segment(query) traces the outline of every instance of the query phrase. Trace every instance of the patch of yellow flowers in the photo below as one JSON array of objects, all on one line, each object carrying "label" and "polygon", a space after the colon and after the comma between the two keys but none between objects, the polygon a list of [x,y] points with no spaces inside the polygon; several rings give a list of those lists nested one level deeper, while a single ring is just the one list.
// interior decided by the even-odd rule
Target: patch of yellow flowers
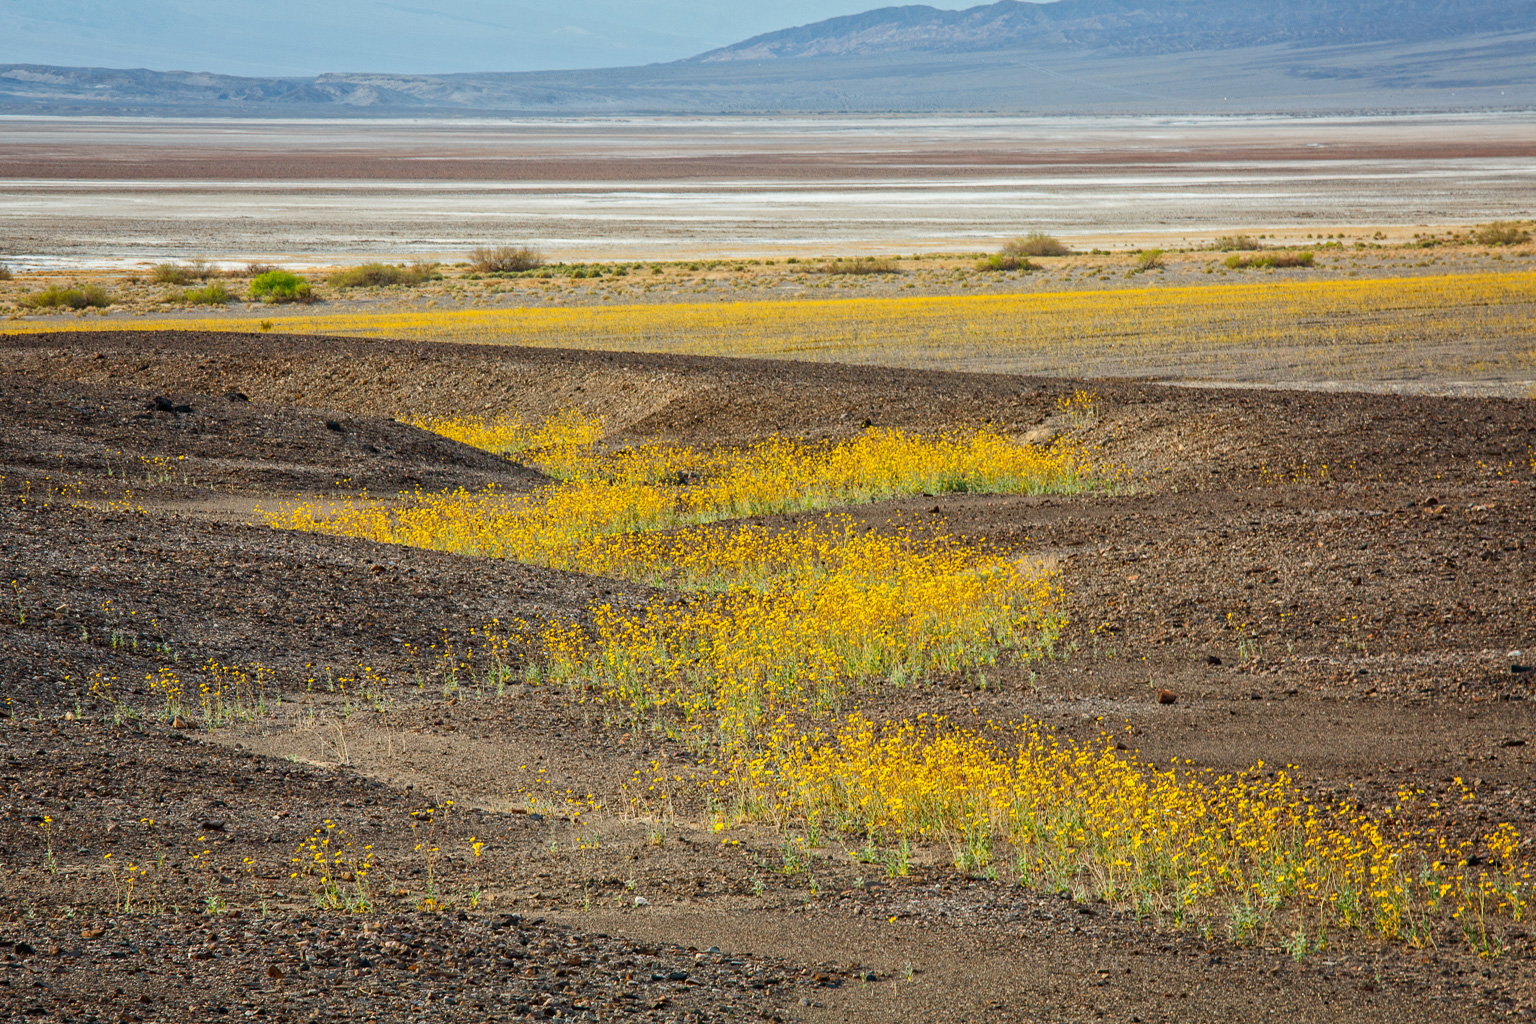
[{"label": "patch of yellow flowers", "polygon": [[566,478],[525,497],[495,491],[411,495],[397,504],[349,503],[336,510],[297,505],[270,516],[274,525],[539,564],[670,588],[638,609],[595,604],[583,621],[550,622],[534,635],[552,677],[594,683],[638,709],[675,708],[699,729],[709,722],[729,745],[748,744],[776,707],[834,707],[850,687],[990,664],[1004,651],[1027,653],[1052,642],[1061,624],[1057,588],[1043,568],[974,542],[946,536],[915,537],[898,523],[876,531],[834,515],[787,529],[721,524],[744,515],[811,510],[920,492],[1078,490],[1095,484],[1084,454],[1065,443],[1046,449],[1020,445],[992,432],[927,436],[873,429],[845,442],[816,444],[776,437],[746,449],[707,453],[656,445],[598,454],[590,444],[597,430],[568,415],[535,429],[504,421],[431,421],[432,429],[506,451],[515,449]]},{"label": "patch of yellow flowers", "polygon": [[528,452],[531,461],[562,481],[528,496],[508,496],[495,489],[407,495],[394,504],[347,502],[337,509],[295,504],[268,516],[273,525],[489,557],[502,557],[574,571],[613,573],[615,565],[634,562],[634,549],[615,537],[710,523],[743,516],[814,510],[911,494],[965,491],[989,493],[1073,492],[1098,483],[1086,453],[1067,442],[1044,448],[1018,444],[992,431],[927,436],[891,429],[870,429],[848,442],[819,444],[775,437],[747,449],[701,454],[683,447],[643,446],[598,455],[590,446],[591,422],[568,416],[534,430],[504,421],[426,421],[447,437],[480,439],[491,450]]},{"label": "patch of yellow flowers", "polygon": [[785,822],[812,819],[849,834],[889,840],[925,838],[950,843],[959,869],[993,877],[1006,847],[1018,880],[1181,920],[1215,904],[1230,909],[1234,937],[1286,906],[1321,933],[1331,926],[1365,930],[1420,946],[1435,942],[1435,927],[1446,909],[1475,947],[1496,953],[1492,920],[1524,920],[1534,892],[1518,831],[1506,823],[1484,838],[1489,863],[1480,864],[1471,841],[1453,845],[1432,824],[1434,806],[1418,791],[1401,791],[1396,805],[1381,817],[1362,813],[1347,801],[1322,806],[1306,799],[1287,771],[1266,771],[1262,763],[1242,775],[1221,775],[1176,764],[1162,771],[1118,752],[1112,737],[1097,746],[1061,740],[1037,723],[960,728],[940,717],[877,726],[855,713],[831,736],[814,730],[801,733],[785,718],[776,723],[776,743],[735,764],[729,784],[737,788],[743,815]]},{"label": "patch of yellow flowers", "polygon": [[898,526],[882,534],[865,530],[852,520],[833,516],[780,532],[757,526],[735,531],[692,531],[655,537],[629,537],[607,549],[604,571],[684,588],[682,597],[655,597],[639,613],[602,604],[592,609],[590,624],[558,623],[539,636],[553,676],[596,683],[638,710],[675,705],[688,721],[716,723],[728,749],[753,746],[775,709],[807,707],[823,711],[837,707],[850,687],[913,682],[936,672],[956,672],[992,663],[1005,651],[1024,657],[1054,641],[1061,623],[1058,588],[1046,571],[951,537],[920,541]]},{"label": "patch of yellow flowers", "polygon": [[[598,425],[569,414],[535,428],[508,421],[429,420],[420,425],[491,450],[521,454],[561,480],[529,496],[455,492],[327,511],[299,505],[272,516],[276,525],[521,561],[637,581],[661,591],[638,608],[596,603],[581,621],[552,621],[522,638],[539,646],[549,677],[597,688],[641,714],[671,708],[695,729],[710,729],[721,753],[717,784],[743,820],[815,821],[871,842],[947,841],[961,871],[993,877],[1002,864],[1022,882],[1104,899],[1178,921],[1225,907],[1234,939],[1253,939],[1284,908],[1297,920],[1296,948],[1317,948],[1330,927],[1358,929],[1423,946],[1448,915],[1480,952],[1500,952],[1495,921],[1523,920],[1534,893],[1521,835],[1508,824],[1483,837],[1484,862],[1472,841],[1451,845],[1421,793],[1405,791],[1385,816],[1310,802],[1285,771],[1219,775],[1178,764],[1158,770],[1107,741],[1098,747],[1061,740],[1034,722],[963,729],[938,717],[878,725],[841,707],[860,688],[908,683],[1048,650],[1064,621],[1058,585],[1046,568],[983,543],[889,521],[879,530],[836,513],[785,526],[725,522],[742,516],[825,508],[919,492],[1079,490],[1101,482],[1083,453],[1066,445],[1033,449],[989,432],[928,436],[872,429],[847,442],[816,444],[775,437],[751,448],[708,453],[659,445],[597,452]],[[1096,396],[1079,392],[1062,411],[1092,418]]]}]

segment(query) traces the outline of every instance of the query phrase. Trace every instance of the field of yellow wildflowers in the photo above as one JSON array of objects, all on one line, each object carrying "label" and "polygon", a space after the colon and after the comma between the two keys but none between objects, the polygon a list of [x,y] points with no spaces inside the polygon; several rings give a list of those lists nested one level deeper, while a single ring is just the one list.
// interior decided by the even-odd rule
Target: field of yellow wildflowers
[{"label": "field of yellow wildflowers", "polygon": [[[1312,281],[1288,281],[998,295],[871,298],[339,313],[309,308],[268,320],[272,331],[440,341],[813,360],[910,367],[1105,375],[1154,372],[1209,378],[1268,376],[1390,379],[1448,375],[1474,379],[1500,374],[1528,375],[1532,357],[1528,340],[1536,323],[1536,272],[1513,272]],[[248,317],[212,316],[13,324],[7,330],[251,330]]]},{"label": "field of yellow wildflowers", "polygon": [[881,1020],[1083,1019],[1507,1020],[1536,1008],[1529,915],[1533,688],[1530,633],[1536,411],[1520,400],[1072,381],[339,339],[296,339],[269,334],[4,337],[0,433],[0,734],[7,780],[0,806],[0,941],[17,1011],[34,1019],[184,1014],[649,1020],[851,1013]]},{"label": "field of yellow wildflowers", "polygon": [[1002,652],[1025,653],[1049,644],[1055,628],[1054,593],[1049,577],[1022,556],[943,535],[918,538],[896,524],[876,533],[837,515],[793,529],[726,525],[742,517],[833,508],[912,493],[1075,491],[1104,482],[1082,452],[1065,441],[1047,449],[1013,443],[988,431],[930,437],[874,428],[847,442],[812,444],[776,437],[748,449],[702,453],[674,447],[596,451],[596,426],[567,413],[533,429],[510,423],[424,421],[425,426],[502,451],[516,450],[562,481],[528,497],[485,493],[412,494],[393,504],[297,505],[270,514],[274,525],[483,556],[633,580],[688,595],[686,600],[658,596],[640,613],[622,613],[605,604],[592,608],[587,622],[555,623],[531,637],[552,677],[598,684],[640,710],[674,705],[697,729],[708,720],[730,744],[751,743],[760,724],[782,707],[837,705],[845,687],[963,670],[994,661]]},{"label": "field of yellow wildflowers", "polygon": [[[847,442],[811,444],[776,437],[749,449],[704,452],[665,446],[600,450],[601,424],[564,413],[543,424],[439,418],[418,425],[493,451],[520,454],[561,481],[529,497],[458,492],[322,511],[300,505],[272,514],[273,525],[527,562],[643,582],[661,591],[640,609],[594,603],[584,619],[520,626],[517,642],[536,653],[532,677],[600,691],[608,702],[643,720],[669,716],[716,758],[713,798],[732,822],[809,823],[874,844],[946,843],[958,869],[1103,900],[1175,923],[1220,921],[1241,942],[1284,921],[1295,946],[1320,949],[1337,932],[1364,932],[1426,946],[1449,915],[1475,948],[1492,949],[1498,921],[1522,921],[1534,892],[1519,834],[1507,826],[1456,842],[1423,794],[1406,789],[1384,814],[1363,814],[1346,802],[1314,803],[1282,772],[1219,775],[1182,766],[1153,767],[1110,737],[1098,747],[1053,738],[1036,722],[1018,721],[969,730],[929,716],[878,725],[845,708],[873,689],[923,686],[926,680],[1050,652],[1061,624],[1059,582],[1022,553],[889,520],[878,528],[840,512],[797,525],[733,522],[742,517],[833,508],[911,493],[1071,491],[1114,481],[1068,441],[1041,450],[985,432],[925,437],[874,428]],[[1480,865],[1471,853],[1478,843],[1499,853],[1497,863]],[[1082,392],[1065,404],[1091,411],[1096,397]]]}]

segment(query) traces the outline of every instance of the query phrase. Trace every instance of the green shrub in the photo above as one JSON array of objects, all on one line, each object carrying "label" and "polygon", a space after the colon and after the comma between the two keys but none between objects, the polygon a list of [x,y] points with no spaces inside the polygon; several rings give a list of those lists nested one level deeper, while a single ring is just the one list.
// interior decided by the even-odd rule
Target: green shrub
[{"label": "green shrub", "polygon": [[73,309],[81,309],[89,307],[104,307],[112,304],[112,298],[99,285],[87,285],[83,287],[60,288],[54,284],[40,292],[23,296],[19,301],[22,306],[36,309],[66,307]]},{"label": "green shrub", "polygon": [[894,261],[889,259],[872,257],[861,257],[853,259],[835,259],[819,268],[820,273],[843,275],[857,275],[897,273],[898,269]]},{"label": "green shrub", "polygon": [[1477,244],[1484,246],[1502,246],[1522,244],[1531,240],[1531,234],[1518,223],[1510,221],[1497,221],[1477,226],[1471,235]]},{"label": "green shrub", "polygon": [[482,273],[499,273],[520,272],[536,269],[544,264],[544,257],[536,251],[528,247],[499,246],[501,247],[480,247],[472,250],[469,256],[471,268]]},{"label": "green shrub", "polygon": [[1309,251],[1300,253],[1292,252],[1270,253],[1264,255],[1252,256],[1233,255],[1227,258],[1225,265],[1230,269],[1281,268],[1310,267],[1314,265],[1315,259],[1314,253]]},{"label": "green shrub", "polygon": [[184,301],[194,304],[221,305],[234,301],[235,297],[220,280],[206,284],[203,288],[186,292],[183,297]]},{"label": "green shrub", "polygon": [[1156,269],[1161,269],[1165,266],[1163,249],[1140,250],[1136,255],[1136,262],[1132,273],[1141,273]]},{"label": "green shrub", "polygon": [[1071,251],[1067,246],[1055,237],[1036,230],[1023,237],[1014,239],[1005,244],[1000,252],[1002,257],[1043,257],[1068,255]]},{"label": "green shrub", "polygon": [[0,263],[0,281],[8,281],[12,279],[13,275],[9,266],[4,263]]},{"label": "green shrub", "polygon": [[1014,255],[997,254],[987,257],[978,262],[976,269],[980,271],[1033,271],[1039,269],[1037,265],[1026,258]]},{"label": "green shrub", "polygon": [[334,286],[343,288],[401,285],[417,285],[430,280],[440,280],[443,276],[437,272],[435,264],[391,265],[379,263],[372,263],[336,272],[327,279]]},{"label": "green shrub", "polygon": [[283,270],[272,270],[257,276],[251,283],[251,295],[264,301],[281,303],[290,302],[305,303],[315,301],[310,284],[305,278]]},{"label": "green shrub", "polygon": [[1257,239],[1245,234],[1230,236],[1220,236],[1213,240],[1211,248],[1216,251],[1252,251],[1261,249],[1262,245]]}]

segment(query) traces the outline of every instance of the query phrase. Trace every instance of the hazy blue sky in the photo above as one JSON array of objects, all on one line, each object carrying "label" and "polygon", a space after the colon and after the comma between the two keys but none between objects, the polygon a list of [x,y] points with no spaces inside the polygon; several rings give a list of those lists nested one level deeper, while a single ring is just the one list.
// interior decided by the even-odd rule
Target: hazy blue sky
[{"label": "hazy blue sky", "polygon": [[[255,75],[302,75],[328,71],[444,72],[489,70],[510,71],[630,65],[675,60],[763,32],[889,5],[891,0],[603,0],[233,0],[0,0],[0,62],[211,71]],[[938,1],[932,5],[955,10],[972,4]]]}]

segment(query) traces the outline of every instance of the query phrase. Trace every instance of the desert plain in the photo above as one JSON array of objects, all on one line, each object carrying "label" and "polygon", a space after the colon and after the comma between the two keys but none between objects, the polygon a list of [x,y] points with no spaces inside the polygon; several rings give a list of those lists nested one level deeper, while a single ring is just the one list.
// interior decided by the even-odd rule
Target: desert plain
[{"label": "desert plain", "polygon": [[[1515,218],[1490,235],[1480,212],[1458,220],[1262,219],[1089,236],[1012,269],[987,264],[1001,238],[809,243],[733,251],[567,253],[519,272],[478,269],[460,252],[355,249],[290,259],[315,285],[312,304],[251,300],[269,246],[34,262],[0,284],[0,566],[0,748],[0,1006],[19,1020],[594,1020],[1445,1021],[1536,1017],[1536,936],[1528,924],[1536,574],[1536,247]],[[860,576],[847,624],[818,633],[756,609],[817,608],[853,550],[891,553],[897,612],[872,626],[852,612],[890,599],[886,580]],[[799,576],[769,559],[734,583],[688,560],[800,536],[828,544]],[[46,288],[100,288],[107,301],[72,312],[31,303]],[[373,258],[420,275],[408,283],[347,283],[344,270]],[[634,638],[659,621],[681,624],[665,660]],[[847,463],[853,484],[808,483],[795,473]],[[842,642],[866,644],[835,673],[815,659]],[[1305,251],[1306,266],[1241,266],[1241,260]],[[962,468],[910,473],[893,451]],[[209,306],[186,296],[217,282],[231,295]],[[900,742],[857,746],[860,721]],[[978,607],[1003,615],[965,633]]]}]

